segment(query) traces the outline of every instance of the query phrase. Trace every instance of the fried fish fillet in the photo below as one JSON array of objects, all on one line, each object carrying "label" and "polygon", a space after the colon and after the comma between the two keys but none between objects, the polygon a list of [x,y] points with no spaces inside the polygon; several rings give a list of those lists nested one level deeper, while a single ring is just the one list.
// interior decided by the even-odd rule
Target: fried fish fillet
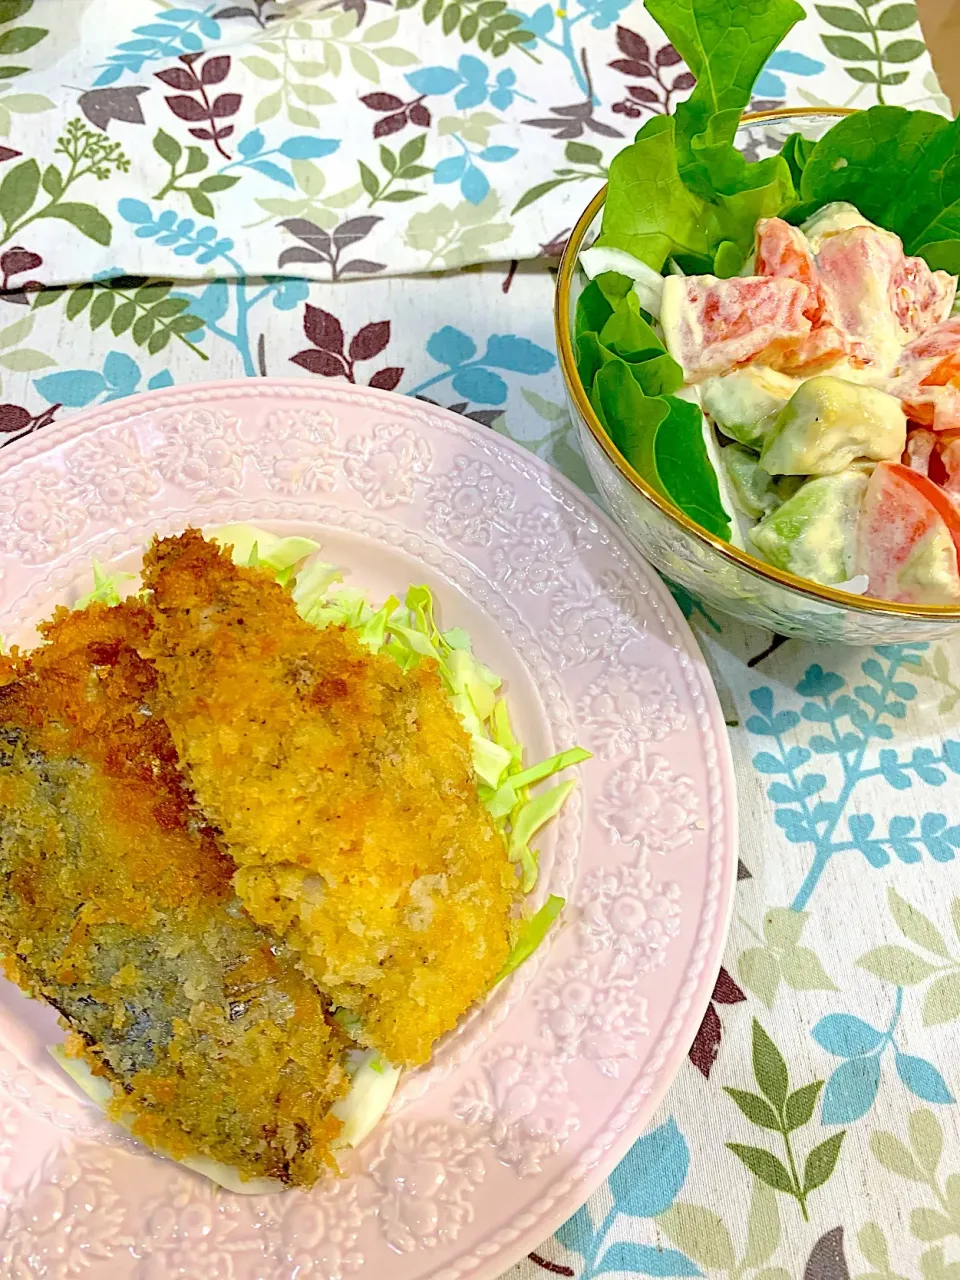
[{"label": "fried fish fillet", "polygon": [[290,596],[264,570],[241,568],[194,529],[178,537],[156,541],[144,559],[145,601],[153,628],[145,651],[158,670],[160,708],[197,799],[237,866],[236,891],[253,918],[282,936],[300,954],[303,967],[336,1004],[357,1014],[368,1041],[396,1065],[424,1062],[434,1042],[491,986],[510,950],[518,880],[501,838],[479,800],[469,743],[431,662],[404,674],[390,657],[371,654],[347,628],[314,629],[301,619]]},{"label": "fried fish fillet", "polygon": [[231,887],[234,865],[220,850],[183,783],[169,731],[155,711],[156,673],[134,650],[146,642],[148,622],[136,607],[92,605],[77,614],[61,610],[42,630],[48,643],[29,656],[0,660],[0,942],[6,974],[31,995],[55,1005],[71,1033],[67,1051],[82,1058],[114,1088],[111,1108],[142,1140],[178,1158],[200,1155],[236,1167],[245,1178],[268,1177],[299,1185],[311,1185],[331,1159],[328,1146],[341,1127],[328,1111],[349,1085],[342,1065],[347,1045],[315,986],[301,974],[285,947],[246,916]]}]

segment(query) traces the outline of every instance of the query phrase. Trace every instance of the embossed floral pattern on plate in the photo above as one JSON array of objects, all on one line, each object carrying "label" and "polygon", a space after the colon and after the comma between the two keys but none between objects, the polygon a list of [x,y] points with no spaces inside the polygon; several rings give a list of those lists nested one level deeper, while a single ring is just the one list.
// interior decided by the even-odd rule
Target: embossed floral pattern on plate
[{"label": "embossed floral pattern on plate", "polygon": [[348,1163],[345,1179],[283,1196],[239,1197],[216,1191],[201,1178],[146,1153],[41,1063],[47,1037],[22,1021],[23,999],[0,983],[0,1274],[109,1280],[424,1280],[440,1267],[448,1280],[495,1280],[581,1202],[585,1181],[610,1168],[643,1127],[696,1032],[716,977],[736,865],[732,783],[722,719],[691,637],[664,588],[605,518],[558,475],[501,437],[438,409],[358,386],[257,380],[128,398],[21,441],[0,456],[0,631],[13,643],[65,594],[88,584],[91,555],[109,564],[133,553],[157,530],[245,519],[317,534],[328,558],[340,558],[352,581],[384,596],[420,579],[434,586],[442,625],[468,627],[480,657],[506,676],[512,712],[533,750],[546,754],[579,741],[595,753],[578,771],[578,796],[542,835],[542,893],[559,892],[569,903],[546,945],[463,1022],[426,1067],[406,1077],[392,1112]]}]

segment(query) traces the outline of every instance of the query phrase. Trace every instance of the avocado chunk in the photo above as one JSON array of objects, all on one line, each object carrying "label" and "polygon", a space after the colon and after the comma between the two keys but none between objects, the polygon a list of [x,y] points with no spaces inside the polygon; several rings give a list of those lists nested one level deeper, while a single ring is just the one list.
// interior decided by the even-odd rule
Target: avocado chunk
[{"label": "avocado chunk", "polygon": [[756,519],[772,511],[781,501],[772,477],[760,467],[757,454],[734,442],[722,448],[721,455],[736,506],[746,515]]},{"label": "avocado chunk", "polygon": [[702,406],[725,436],[743,445],[759,448],[773,427],[778,415],[790,398],[797,385],[796,380],[761,366],[752,366],[705,380],[700,389]]},{"label": "avocado chunk", "polygon": [[949,530],[943,522],[932,528],[918,540],[897,575],[898,600],[914,603],[954,604],[960,596],[958,590],[957,551]]},{"label": "avocado chunk", "polygon": [[780,413],[762,448],[760,460],[762,466],[772,475],[829,475],[842,472],[857,459],[888,460],[899,459],[905,446],[906,419],[899,400],[885,392],[828,375],[820,375],[803,382]]},{"label": "avocado chunk", "polygon": [[833,235],[859,227],[870,227],[875,225],[870,222],[850,203],[842,201],[828,203],[801,224],[800,229],[806,237],[814,254],[818,253],[824,240]]},{"label": "avocado chunk", "polygon": [[798,576],[827,585],[847,581],[854,572],[857,521],[869,478],[858,469],[850,469],[839,474],[814,478],[804,483],[796,493],[760,521],[749,533],[751,540],[769,562]]}]

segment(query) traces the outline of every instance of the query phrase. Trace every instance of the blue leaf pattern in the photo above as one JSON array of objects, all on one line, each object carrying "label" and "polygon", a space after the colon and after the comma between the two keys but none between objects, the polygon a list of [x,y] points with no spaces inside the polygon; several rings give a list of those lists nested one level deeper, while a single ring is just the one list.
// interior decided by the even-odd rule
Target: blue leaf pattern
[{"label": "blue leaf pattern", "polygon": [[673,1206],[686,1178],[690,1160],[689,1148],[674,1119],[670,1118],[640,1138],[610,1177],[609,1186],[614,1201],[602,1223],[595,1228],[587,1210],[583,1208],[556,1233],[557,1239],[572,1253],[578,1254],[583,1261],[582,1280],[617,1272],[631,1272],[651,1276],[698,1276],[703,1274],[692,1259],[681,1251],[651,1246],[621,1239],[610,1243],[611,1230],[622,1215],[634,1218],[652,1218]]},{"label": "blue leaf pattern", "polygon": [[904,1084],[915,1096],[930,1103],[949,1104],[955,1101],[940,1072],[926,1059],[897,1052],[895,1056],[895,1062],[897,1073]]},{"label": "blue leaf pattern", "polygon": [[821,1111],[821,1118],[824,1124],[837,1125],[852,1123],[865,1115],[874,1104],[881,1078],[881,1062],[878,1055],[858,1058],[852,1058],[840,1064],[831,1075],[824,1090]]},{"label": "blue leaf pattern", "polygon": [[684,1254],[672,1249],[661,1249],[628,1241],[618,1241],[609,1249],[592,1275],[598,1276],[616,1272],[633,1272],[643,1276],[662,1277],[681,1277],[702,1276],[702,1271]]},{"label": "blue leaf pattern", "polygon": [[835,1056],[849,1059],[870,1053],[880,1047],[884,1040],[884,1035],[862,1019],[849,1014],[832,1014],[821,1019],[812,1030],[813,1037],[821,1047]]},{"label": "blue leaf pattern", "polygon": [[94,82],[95,87],[109,86],[119,80],[127,73],[137,76],[148,62],[172,60],[184,53],[195,54],[202,51],[206,42],[214,42],[220,39],[221,31],[219,23],[211,16],[216,5],[210,4],[204,10],[171,8],[162,11],[162,21],[144,24],[134,29],[134,38],[121,42],[114,53],[108,55],[100,73]]},{"label": "blue leaf pattern", "polygon": [[689,1149],[672,1116],[665,1123],[639,1139],[628,1155],[611,1176],[610,1187],[619,1212],[634,1216],[651,1217],[663,1212],[674,1202],[685,1180],[689,1164]]},{"label": "blue leaf pattern", "polygon": [[35,391],[51,404],[63,404],[78,409],[97,403],[106,403],[135,393],[140,390],[157,388],[172,385],[173,379],[168,369],[151,376],[145,387],[141,388],[142,373],[139,364],[125,352],[111,351],[105,356],[101,371],[90,369],[66,370],[34,379]]},{"label": "blue leaf pattern", "polygon": [[509,387],[507,382],[495,369],[534,376],[546,373],[553,369],[556,359],[552,352],[527,339],[511,335],[494,334],[489,337],[484,353],[477,357],[478,348],[473,339],[461,331],[450,326],[446,326],[430,336],[426,344],[427,354],[436,362],[447,366],[446,371],[424,381],[413,388],[410,394],[417,395],[448,379],[457,395],[479,405],[502,405],[507,399]]},{"label": "blue leaf pattern", "polygon": [[[916,782],[939,788],[960,761],[960,749],[945,742],[940,754],[920,745],[908,755],[892,747],[878,747],[874,764],[870,759],[870,746],[893,738],[891,722],[902,719],[918,692],[915,683],[903,678],[904,670],[916,665],[926,645],[880,646],[859,667],[867,681],[850,688],[844,678],[814,662],[794,688],[803,700],[799,712],[786,708],[776,711],[773,690],[766,686],[751,691],[750,700],[758,714],[748,717],[746,727],[752,735],[777,742],[777,749],[756,752],[753,765],[763,775],[777,775],[780,780],[769,785],[766,793],[775,806],[774,820],[791,843],[810,846],[813,854],[807,874],[795,893],[792,905],[800,911],[808,905],[831,858],[850,850],[858,851],[870,866],[879,869],[890,865],[892,855],[903,864],[921,863],[925,854],[936,863],[952,861],[960,844],[960,831],[939,812],[922,814],[919,832],[914,819],[898,815],[890,819],[886,832],[877,830],[874,816],[856,809],[856,792],[860,781],[880,777],[895,791],[910,791]],[[824,773],[801,773],[812,753],[837,758],[844,776],[838,794],[811,806],[809,800],[828,786]],[[802,723],[818,727],[803,747],[785,741]]]},{"label": "blue leaf pattern", "polygon": [[416,93],[425,96],[442,96],[457,90],[454,99],[454,106],[461,111],[477,108],[487,101],[498,110],[507,110],[517,96],[528,101],[534,100],[516,89],[517,74],[512,68],[502,69],[491,79],[490,69],[484,61],[472,55],[462,55],[458,61],[456,70],[440,66],[425,67],[406,75],[407,82]]}]

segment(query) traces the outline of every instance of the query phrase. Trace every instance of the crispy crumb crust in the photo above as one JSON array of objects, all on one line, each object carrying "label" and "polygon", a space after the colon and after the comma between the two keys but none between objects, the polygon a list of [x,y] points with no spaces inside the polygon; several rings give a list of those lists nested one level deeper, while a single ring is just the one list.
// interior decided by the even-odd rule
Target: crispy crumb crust
[{"label": "crispy crumb crust", "polygon": [[155,664],[159,679],[159,703],[190,785],[237,867],[236,890],[253,918],[290,942],[308,972],[336,1004],[357,1012],[369,1041],[397,1065],[426,1062],[433,1045],[492,984],[510,950],[518,886],[502,840],[478,798],[468,739],[430,661],[405,674],[389,657],[372,654],[344,627],[312,628],[301,619],[290,596],[265,571],[238,567],[195,529],[155,543],[145,556],[143,572],[151,630],[142,650]]},{"label": "crispy crumb crust", "polygon": [[112,1108],[144,1141],[176,1157],[200,1155],[237,1167],[244,1177],[270,1177],[309,1187],[332,1161],[328,1146],[341,1127],[328,1110],[348,1085],[342,1065],[347,1044],[317,989],[297,970],[288,950],[246,917],[231,887],[234,866],[197,810],[179,770],[174,743],[156,707],[156,672],[135,650],[148,642],[149,619],[138,607],[93,605],[78,613],[61,610],[42,629],[47,644],[30,655],[0,659],[0,944],[6,973],[28,993],[56,1005],[71,1031],[67,1051],[84,1058],[114,1089]]}]

